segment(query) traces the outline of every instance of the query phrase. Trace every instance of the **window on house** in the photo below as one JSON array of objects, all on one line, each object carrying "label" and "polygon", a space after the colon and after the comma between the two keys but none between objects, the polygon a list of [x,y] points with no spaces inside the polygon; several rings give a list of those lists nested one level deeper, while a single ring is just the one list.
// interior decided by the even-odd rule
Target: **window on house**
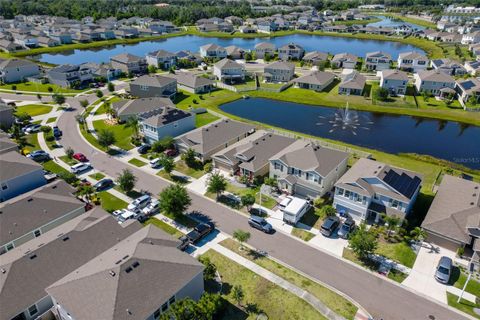
[{"label": "window on house", "polygon": [[351,192],[347,190],[345,191],[345,195],[343,195],[347,198],[351,198],[350,197]]},{"label": "window on house", "polygon": [[1,189],[4,190],[8,189],[8,188],[7,184],[3,183],[1,186]]},{"label": "window on house", "polygon": [[153,315],[154,319],[158,319],[159,318],[161,313],[160,309],[157,309],[154,313]]},{"label": "window on house", "polygon": [[172,296],[169,300],[168,302],[170,306],[171,305],[174,303],[175,303],[175,296]]},{"label": "window on house", "polygon": [[161,306],[161,311],[164,312],[168,309],[168,303],[167,302],[165,303]]},{"label": "window on house", "polygon": [[390,206],[393,208],[398,208],[399,204],[400,203],[396,200],[390,200]]},{"label": "window on house", "polygon": [[41,235],[41,231],[39,229],[34,231],[34,235],[35,237],[39,237]]},{"label": "window on house", "polygon": [[36,305],[35,304],[31,306],[28,309],[29,315],[32,316],[33,316],[38,313],[38,310]]},{"label": "window on house", "polygon": [[338,188],[337,189],[337,194],[341,196],[343,196],[344,192],[344,189]]},{"label": "window on house", "polygon": [[10,251],[10,250],[14,249],[14,247],[13,243],[8,243],[10,244],[7,244],[5,248],[6,248],[6,251]]}]

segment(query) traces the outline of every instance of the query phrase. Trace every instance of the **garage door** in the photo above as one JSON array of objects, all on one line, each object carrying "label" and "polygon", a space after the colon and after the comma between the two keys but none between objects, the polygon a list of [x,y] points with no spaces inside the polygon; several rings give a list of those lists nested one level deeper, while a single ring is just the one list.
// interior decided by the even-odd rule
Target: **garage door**
[{"label": "garage door", "polygon": [[319,196],[319,192],[303,186],[298,184],[295,184],[295,186],[294,193],[300,195],[304,197],[317,198],[315,197]]},{"label": "garage door", "polygon": [[426,241],[440,247],[456,252],[456,251],[461,245],[458,243],[449,240],[434,234],[432,234],[427,231],[427,237]]},{"label": "garage door", "polygon": [[364,217],[363,217],[362,213],[356,211],[341,205],[334,203],[334,206],[338,213],[342,212],[341,211],[347,214],[353,218],[354,220],[359,222],[363,220]]},{"label": "garage door", "polygon": [[217,168],[227,172],[232,172],[231,167],[231,166],[221,161],[214,159],[214,166]]}]

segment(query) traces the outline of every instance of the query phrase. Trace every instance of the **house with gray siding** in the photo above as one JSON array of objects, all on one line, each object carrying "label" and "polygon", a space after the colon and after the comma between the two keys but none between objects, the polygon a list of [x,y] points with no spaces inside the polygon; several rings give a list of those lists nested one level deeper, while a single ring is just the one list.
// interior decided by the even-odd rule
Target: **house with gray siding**
[{"label": "house with gray siding", "polygon": [[165,69],[163,70],[168,69],[176,65],[177,60],[177,56],[173,53],[169,52],[165,50],[156,50],[158,51],[151,52],[146,55],[146,60],[148,64],[148,65],[152,65],[156,67],[156,68]]},{"label": "house with gray siding", "polygon": [[142,57],[137,56],[127,53],[124,53],[117,55],[110,58],[110,61],[113,68],[122,70],[125,73],[142,74],[147,72],[148,65],[146,59]]},{"label": "house with gray siding", "polygon": [[406,94],[407,86],[409,78],[406,72],[398,70],[392,70],[388,69],[390,70],[385,70],[381,71],[380,76],[380,87],[384,88],[388,90],[390,94],[395,95],[402,95]]},{"label": "house with gray siding", "polygon": [[63,87],[71,87],[77,85],[84,86],[92,81],[93,81],[93,71],[87,64],[75,65],[65,64],[50,69],[47,72],[46,76],[49,82]]},{"label": "house with gray siding", "polygon": [[409,72],[417,72],[421,71],[426,70],[429,64],[429,60],[426,56],[415,51],[411,51],[409,52],[403,52],[399,54],[397,61],[397,68]]},{"label": "house with gray siding", "polygon": [[210,92],[214,89],[214,81],[209,79],[202,76],[198,76],[190,72],[176,72],[178,73],[165,75],[168,77],[171,77],[177,81],[177,88],[188,92],[198,94]]},{"label": "house with gray siding", "polygon": [[211,58],[222,59],[227,57],[227,52],[225,48],[215,44],[211,43],[210,44],[204,45],[200,47],[200,56],[203,58]]},{"label": "house with gray siding", "polygon": [[293,80],[295,87],[317,91],[321,91],[328,87],[336,78],[334,74],[329,72],[318,71],[314,71],[309,74],[299,77]]},{"label": "house with gray siding", "polygon": [[32,62],[26,60],[18,59],[8,59],[0,62],[0,80],[5,83],[11,83],[20,82],[31,76],[38,76],[40,73],[40,67],[36,64]]},{"label": "house with gray siding", "polygon": [[302,60],[313,65],[318,65],[323,62],[326,62],[328,59],[328,54],[323,52],[316,51],[312,51],[305,54]]},{"label": "house with gray siding", "polygon": [[213,73],[216,77],[216,78],[222,82],[234,83],[237,82],[243,82],[245,79],[245,74],[246,74],[244,65],[238,63],[234,61],[227,58],[225,58],[214,64],[213,69]]},{"label": "house with gray siding", "polygon": [[74,196],[75,189],[62,180],[58,180],[6,201],[0,204],[0,222],[3,230],[0,234],[0,255],[17,247],[35,238],[72,219],[85,212],[85,204],[79,200]]},{"label": "house with gray siding", "polygon": [[305,140],[298,140],[269,159],[270,167],[269,172],[270,178],[277,179],[279,189],[284,192],[302,197],[316,198],[321,197],[332,190],[336,181],[346,172],[349,154],[341,151],[326,148],[316,145],[309,141]]},{"label": "house with gray siding", "polygon": [[161,109],[166,106],[171,107],[175,106],[173,102],[169,98],[155,97],[150,98],[130,99],[122,100],[112,103],[112,107],[115,113],[115,115],[119,120],[121,122],[126,122],[129,118],[134,117],[138,117],[142,114],[151,112],[158,109]]},{"label": "house with gray siding", "polygon": [[175,137],[195,129],[195,115],[189,112],[170,106],[165,106],[160,109],[153,110],[149,112],[139,114],[138,116],[140,124],[140,131],[149,143],[153,143],[165,137]]},{"label": "house with gray siding", "polygon": [[374,52],[371,52],[366,54],[365,61],[365,67],[367,70],[374,71],[378,71],[385,70],[389,69],[392,62],[392,59],[390,54],[384,52],[378,51]]},{"label": "house with gray siding", "polygon": [[136,319],[156,320],[167,311],[172,304],[185,298],[189,298],[195,301],[199,300],[204,291],[203,264],[186,253],[176,249],[181,242],[154,226],[150,225],[131,235],[49,286],[46,290],[54,302],[54,312],[61,319],[96,319],[111,320],[125,318],[125,315],[134,315]]},{"label": "house with gray siding", "polygon": [[11,127],[14,122],[14,110],[13,106],[9,105],[6,103],[0,98],[0,129],[4,130],[6,132]]},{"label": "house with gray siding", "polygon": [[414,74],[415,86],[418,92],[425,92],[437,96],[441,96],[445,90],[453,90],[455,87],[455,79],[450,75],[446,73],[439,70],[427,70]]},{"label": "house with gray siding", "polygon": [[276,51],[276,47],[274,44],[267,42],[262,42],[255,45],[255,53],[256,57],[260,59],[264,59],[265,58],[265,54],[268,54],[272,59],[274,56]]},{"label": "house with gray siding", "polygon": [[39,164],[28,158],[21,155],[16,151],[8,151],[0,154],[0,166],[2,173],[0,176],[0,202],[2,202],[47,184],[43,173],[43,167]]},{"label": "house with gray siding", "polygon": [[467,71],[461,62],[456,61],[448,58],[443,58],[445,59],[435,59],[431,60],[431,67],[436,70],[442,71],[448,75],[457,76],[461,76],[467,74]]},{"label": "house with gray siding", "polygon": [[282,60],[301,60],[304,55],[305,51],[303,47],[297,44],[293,43],[290,43],[283,46],[279,47],[278,52],[278,58]]},{"label": "house with gray siding", "polygon": [[339,86],[339,94],[352,95],[362,95],[365,87],[366,81],[366,77],[362,75],[356,70],[351,70],[351,72],[343,76],[342,80]]},{"label": "house with gray siding", "polygon": [[333,68],[337,68],[354,69],[356,66],[358,61],[358,57],[355,55],[348,53],[339,53],[334,56],[331,61],[331,65]]},{"label": "house with gray siding", "polygon": [[161,75],[143,75],[130,82],[129,87],[131,96],[142,98],[157,97],[167,97],[169,98],[174,97],[177,91],[177,83],[176,79],[169,77]]},{"label": "house with gray siding", "polygon": [[469,78],[467,79],[460,79],[456,81],[456,85],[455,89],[458,94],[459,98],[464,102],[470,101],[471,97],[475,97],[475,101],[480,102],[480,79],[476,78]]},{"label": "house with gray siding", "polygon": [[265,65],[263,75],[264,79],[268,82],[287,82],[294,78],[295,72],[295,66],[293,63],[282,61],[275,61],[275,62]]},{"label": "house with gray siding", "polygon": [[337,211],[349,215],[357,221],[364,221],[366,220],[378,222],[383,214],[391,216],[395,216],[403,219],[407,217],[416,200],[421,187],[422,177],[417,173],[394,167],[372,160],[364,158],[360,158],[335,184],[335,192],[333,205]]}]

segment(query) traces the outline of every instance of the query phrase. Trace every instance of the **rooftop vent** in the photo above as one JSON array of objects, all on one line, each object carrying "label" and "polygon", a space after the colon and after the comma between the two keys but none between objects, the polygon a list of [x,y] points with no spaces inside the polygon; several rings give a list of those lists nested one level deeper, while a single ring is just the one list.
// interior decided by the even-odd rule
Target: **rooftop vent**
[{"label": "rooftop vent", "polygon": [[6,273],[6,270],[3,268],[1,268],[0,271],[3,275],[4,274]]},{"label": "rooftop vent", "polygon": [[122,260],[119,260],[115,262],[116,265],[120,264]]},{"label": "rooftop vent", "polygon": [[34,254],[29,257],[31,260],[32,260],[36,258],[37,256],[38,255]]},{"label": "rooftop vent", "polygon": [[134,261],[136,262],[133,262],[132,266],[133,268],[137,268],[139,266],[139,262],[138,261]]},{"label": "rooftop vent", "polygon": [[126,255],[122,258],[123,260],[128,258],[129,256],[130,255]]},{"label": "rooftop vent", "polygon": [[66,236],[61,240],[66,241],[70,239],[69,236]]},{"label": "rooftop vent", "polygon": [[58,187],[56,185],[52,187],[52,189],[56,189]]},{"label": "rooftop vent", "polygon": [[474,204],[474,202],[472,202],[469,204],[473,206]]},{"label": "rooftop vent", "polygon": [[109,273],[113,278],[116,274],[113,270],[110,270]]},{"label": "rooftop vent", "polygon": [[125,270],[126,273],[130,273],[133,269],[131,267],[127,267]]},{"label": "rooftop vent", "polygon": [[33,201],[33,198],[29,198],[28,200],[27,198],[27,202],[29,202]]}]

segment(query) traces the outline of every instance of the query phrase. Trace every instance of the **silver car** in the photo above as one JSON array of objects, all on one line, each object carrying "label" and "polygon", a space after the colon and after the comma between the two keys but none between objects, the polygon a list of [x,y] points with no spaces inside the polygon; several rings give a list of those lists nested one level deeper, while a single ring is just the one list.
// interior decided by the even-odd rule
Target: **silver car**
[{"label": "silver car", "polygon": [[451,258],[444,256],[442,256],[437,266],[435,274],[435,279],[439,282],[444,284],[448,284],[451,275],[453,266]]}]

